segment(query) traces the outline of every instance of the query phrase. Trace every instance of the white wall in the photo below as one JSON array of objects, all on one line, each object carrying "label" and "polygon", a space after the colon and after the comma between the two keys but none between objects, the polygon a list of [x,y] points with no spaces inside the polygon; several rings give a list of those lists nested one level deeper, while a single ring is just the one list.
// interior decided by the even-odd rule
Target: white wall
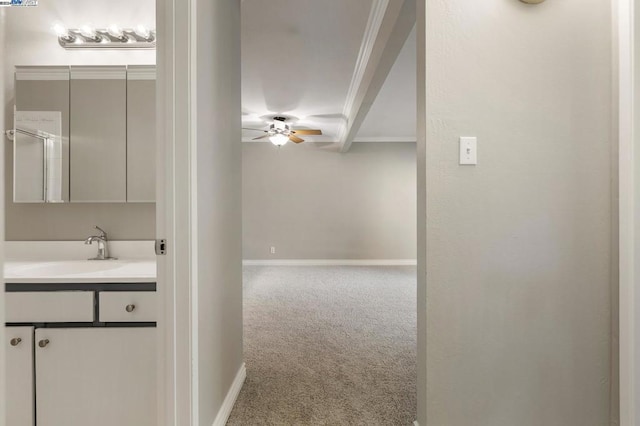
[{"label": "white wall", "polygon": [[[416,259],[416,208],[415,143],[397,143],[355,143],[345,155],[310,144],[288,144],[279,149],[269,143],[243,143],[243,253],[245,259]],[[276,254],[270,254],[270,246],[276,246]]]},{"label": "white wall", "polygon": [[[39,2],[38,7],[6,8],[6,51],[2,58],[4,70],[3,87],[6,91],[1,101],[6,108],[3,117],[11,124],[14,100],[13,73],[15,65],[84,65],[155,64],[155,51],[124,51],[120,50],[98,51],[84,50],[68,51],[59,46],[51,27],[56,23],[75,28],[88,24],[103,28],[115,23],[122,27],[134,27],[140,23],[150,28],[155,28],[155,0],[138,0],[134,2],[123,0],[48,0]],[[94,224],[98,224],[108,231],[111,239],[154,239],[155,204],[62,204],[50,205],[16,204],[12,203],[12,145],[4,142],[5,156],[5,192],[6,240],[72,240],[85,238],[92,230]]]},{"label": "white wall", "polygon": [[198,1],[197,16],[196,85],[193,89],[197,100],[197,145],[194,154],[196,169],[195,176],[197,190],[195,194],[196,226],[193,231],[197,244],[197,283],[198,382],[199,426],[211,426],[243,362],[242,331],[242,211],[241,182],[242,176],[240,82],[240,1]]},{"label": "white wall", "polygon": [[[612,167],[611,108],[611,3],[607,0],[578,0],[550,1],[534,6],[515,1],[449,0],[445,2],[429,1],[418,14],[419,111],[420,136],[418,141],[419,211],[419,421],[422,426],[512,426],[602,426],[616,418],[616,406],[610,403],[612,317],[612,267],[617,261],[612,253],[612,177],[616,172]],[[459,136],[479,137],[479,163],[476,167],[457,165]]]}]

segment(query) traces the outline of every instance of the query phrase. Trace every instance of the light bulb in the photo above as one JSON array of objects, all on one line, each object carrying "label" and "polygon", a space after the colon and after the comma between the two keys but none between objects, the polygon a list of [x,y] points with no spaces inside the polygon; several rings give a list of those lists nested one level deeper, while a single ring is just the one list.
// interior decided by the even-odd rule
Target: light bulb
[{"label": "light bulb", "polygon": [[94,29],[87,25],[83,25],[80,30],[81,35],[87,38],[92,39],[96,37],[96,33]]},{"label": "light bulb", "polygon": [[56,23],[52,28],[55,33],[61,42],[67,43],[71,43],[76,41],[77,40],[75,35],[68,31],[67,28],[62,25],[58,23]]},{"label": "light bulb", "polygon": [[142,25],[138,25],[135,32],[141,37],[146,39],[149,38],[150,34],[150,32],[146,27]]},{"label": "light bulb", "polygon": [[120,39],[124,38],[123,37],[123,31],[116,25],[110,25],[107,30],[108,34],[115,38]]},{"label": "light bulb", "polygon": [[62,37],[67,35],[68,33],[67,29],[62,25],[58,23],[58,24],[53,25],[53,30],[58,37]]},{"label": "light bulb", "polygon": [[271,136],[270,135],[269,139],[273,144],[277,146],[281,146],[285,145],[288,141],[290,139],[286,135],[279,133],[276,134]]}]

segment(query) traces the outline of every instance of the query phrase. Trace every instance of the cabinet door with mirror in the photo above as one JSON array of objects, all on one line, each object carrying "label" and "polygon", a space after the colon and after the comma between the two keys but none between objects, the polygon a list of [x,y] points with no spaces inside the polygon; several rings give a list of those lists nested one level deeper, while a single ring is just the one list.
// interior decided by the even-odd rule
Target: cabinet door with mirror
[{"label": "cabinet door with mirror", "polygon": [[108,67],[71,67],[70,94],[70,140],[71,148],[70,173],[71,177],[70,198],[71,202],[126,202],[126,99],[127,95],[126,78],[126,67],[110,66]]},{"label": "cabinet door with mirror", "polygon": [[69,202],[69,116],[70,112],[69,101],[69,67],[16,67],[15,86],[16,91],[14,125],[13,166],[14,170],[13,201],[22,203]]},{"label": "cabinet door with mirror", "polygon": [[129,66],[127,72],[127,202],[155,202],[155,151],[156,136],[155,127],[156,98],[155,93],[156,73],[155,66]]},{"label": "cabinet door with mirror", "polygon": [[14,203],[64,202],[91,203],[155,202],[155,66],[131,66],[16,67],[16,106],[14,128]]}]

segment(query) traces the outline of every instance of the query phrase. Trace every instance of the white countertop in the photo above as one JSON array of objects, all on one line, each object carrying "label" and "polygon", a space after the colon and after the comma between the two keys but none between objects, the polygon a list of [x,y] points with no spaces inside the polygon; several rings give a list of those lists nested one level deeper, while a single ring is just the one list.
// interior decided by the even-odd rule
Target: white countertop
[{"label": "white countertop", "polygon": [[135,259],[137,260],[118,260],[98,261],[80,260],[58,261],[42,261],[38,260],[24,261],[6,261],[4,267],[4,277],[6,283],[125,283],[156,282],[156,260]]},{"label": "white countertop", "polygon": [[4,265],[4,277],[6,283],[141,283],[156,282],[156,261],[153,255],[153,241],[145,241],[125,242],[121,241],[110,243],[111,254],[119,260],[85,260],[90,256],[94,256],[95,247],[86,246],[81,242],[8,242],[5,247],[6,251],[6,259]]}]

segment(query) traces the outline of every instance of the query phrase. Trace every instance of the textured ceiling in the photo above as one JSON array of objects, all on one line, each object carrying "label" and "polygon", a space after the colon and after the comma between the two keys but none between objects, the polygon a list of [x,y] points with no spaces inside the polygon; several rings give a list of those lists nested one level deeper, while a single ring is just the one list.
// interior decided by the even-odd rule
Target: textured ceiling
[{"label": "textured ceiling", "polygon": [[415,27],[408,38],[376,99],[356,136],[355,141],[416,141],[416,132],[417,101],[416,94],[416,34]]},{"label": "textured ceiling", "polygon": [[[264,128],[271,117],[278,115],[292,117],[296,128],[321,128],[324,136],[304,137],[307,141],[335,142],[345,122],[345,105],[363,43],[374,0],[243,0],[242,5],[242,91],[243,127]],[[355,140],[376,141],[381,139],[404,140],[415,138],[415,35],[413,32],[406,43],[357,135]],[[253,131],[243,131],[243,141],[263,134]]]},{"label": "textured ceiling", "polygon": [[[281,114],[298,118],[297,127],[321,128],[326,136],[305,139],[320,141],[334,139],[343,121],[341,117],[372,4],[372,0],[245,0],[242,4],[242,87],[243,127],[265,126],[259,117],[268,117]],[[259,132],[244,132],[245,137],[259,136]]]}]

